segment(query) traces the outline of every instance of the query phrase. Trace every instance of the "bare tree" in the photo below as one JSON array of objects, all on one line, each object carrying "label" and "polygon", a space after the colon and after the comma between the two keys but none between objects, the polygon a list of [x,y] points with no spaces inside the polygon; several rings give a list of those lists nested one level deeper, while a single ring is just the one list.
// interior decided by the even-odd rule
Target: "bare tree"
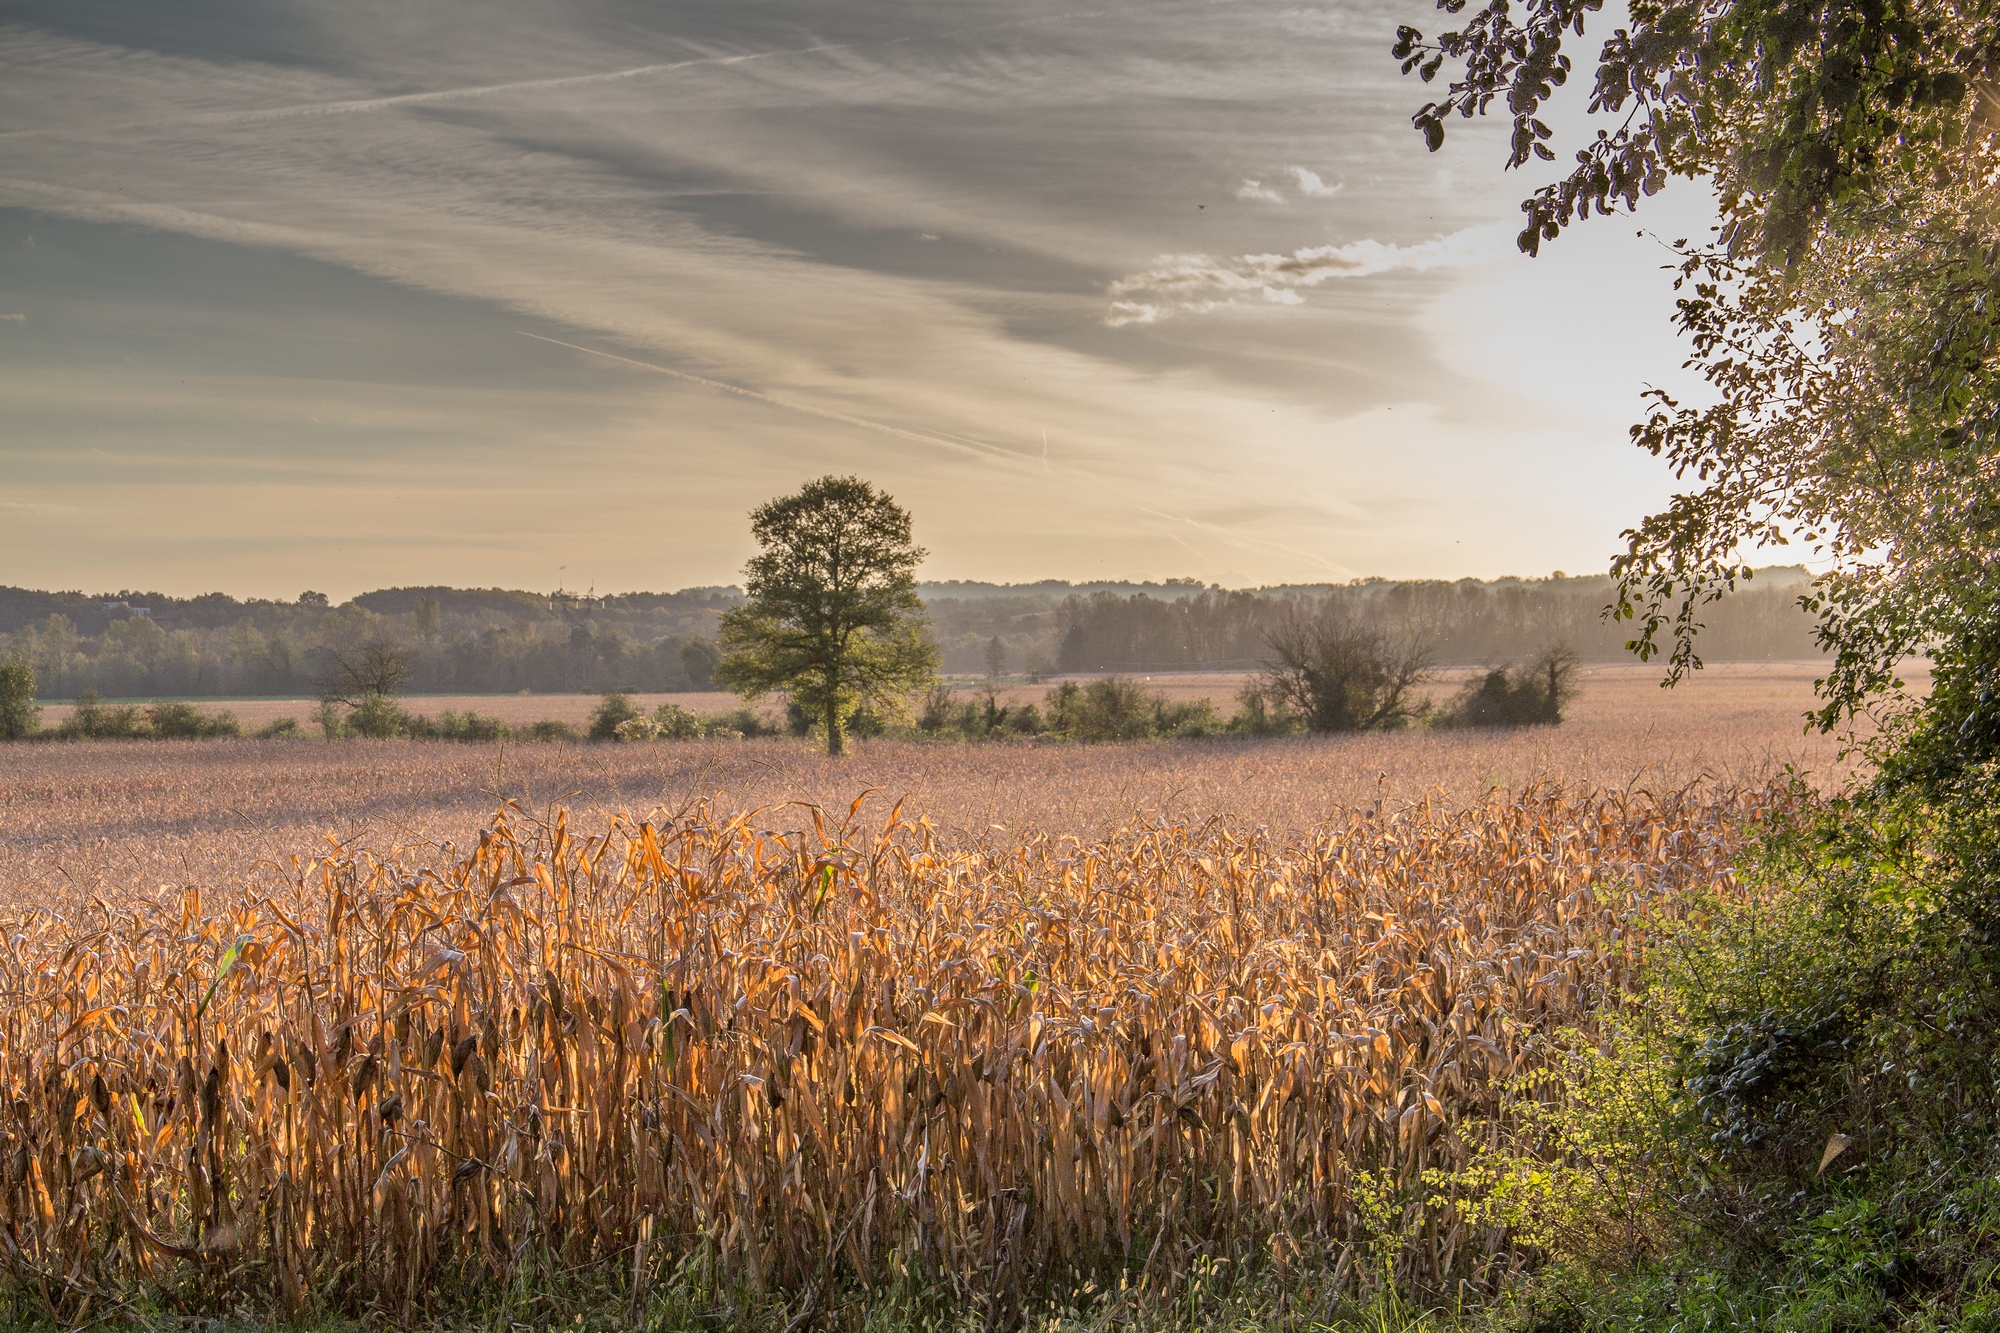
[{"label": "bare tree", "polygon": [[[321,723],[330,740],[338,730],[376,737],[406,734],[410,718],[394,700],[411,679],[412,665],[409,655],[396,645],[377,640],[355,651],[333,650],[331,667],[322,681]],[[343,705],[348,711],[345,719],[339,719],[335,710]]]},{"label": "bare tree", "polygon": [[355,650],[333,650],[333,665],[322,685],[322,698],[357,708],[372,700],[390,697],[402,692],[412,673],[412,665],[406,651],[391,643],[376,641]]},{"label": "bare tree", "polygon": [[1270,653],[1258,686],[1267,697],[1302,719],[1309,730],[1322,733],[1394,729],[1405,725],[1414,714],[1412,691],[1426,678],[1432,657],[1429,645],[1411,634],[1394,635],[1362,623],[1329,601],[1313,607],[1295,603],[1264,637]]}]

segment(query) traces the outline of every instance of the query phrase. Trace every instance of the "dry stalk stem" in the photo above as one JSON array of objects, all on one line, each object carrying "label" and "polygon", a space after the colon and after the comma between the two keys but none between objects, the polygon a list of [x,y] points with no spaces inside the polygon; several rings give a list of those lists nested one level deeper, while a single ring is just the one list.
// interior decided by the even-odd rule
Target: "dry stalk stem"
[{"label": "dry stalk stem", "polygon": [[[1506,1131],[1506,1080],[1536,1065],[1549,1033],[1587,1021],[1640,961],[1639,913],[1670,909],[1684,888],[1726,882],[1735,839],[1775,793],[1572,796],[1545,790],[1459,812],[1362,816],[1289,840],[1177,826],[1132,827],[1094,844],[1035,836],[1004,850],[954,851],[923,820],[864,829],[859,800],[842,822],[808,806],[789,833],[761,828],[787,812],[614,824],[592,837],[504,810],[462,861],[416,873],[361,855],[295,862],[289,891],[210,913],[193,890],[178,905],[9,922],[0,961],[0,1263],[65,1319],[138,1291],[201,1310],[241,1302],[406,1312],[454,1277],[509,1276],[525,1263],[602,1264],[636,1286],[705,1243],[750,1287],[820,1294],[833,1283],[921,1276],[993,1307],[1056,1273],[1121,1265],[1162,1275],[1194,1253],[1285,1256],[1362,1239],[1355,1173],[1388,1172],[1414,1196],[1421,1171],[1460,1164],[1473,1137]],[[1448,1209],[1412,1205],[1398,1263],[1407,1281],[1493,1280],[1512,1261],[1504,1235],[1473,1233]]]}]

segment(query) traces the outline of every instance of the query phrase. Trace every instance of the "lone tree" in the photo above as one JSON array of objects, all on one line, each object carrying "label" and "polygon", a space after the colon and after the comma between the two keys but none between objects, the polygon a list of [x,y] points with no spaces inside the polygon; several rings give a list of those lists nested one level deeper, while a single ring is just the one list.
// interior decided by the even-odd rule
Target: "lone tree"
[{"label": "lone tree", "polygon": [[827,476],[809,483],[797,494],[773,500],[751,513],[752,533],[762,551],[745,566],[747,603],[724,614],[719,631],[723,657],[715,674],[718,682],[749,700],[783,689],[806,715],[824,721],[828,755],[842,754],[846,722],[858,707],[905,696],[933,679],[940,659],[915,589],[914,571],[927,553],[912,543],[910,514],[860,478]]}]

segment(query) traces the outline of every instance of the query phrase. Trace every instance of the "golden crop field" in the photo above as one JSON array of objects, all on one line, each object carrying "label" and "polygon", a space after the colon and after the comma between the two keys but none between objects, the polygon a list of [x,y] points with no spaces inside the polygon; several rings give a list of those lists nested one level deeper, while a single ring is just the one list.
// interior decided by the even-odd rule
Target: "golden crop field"
[{"label": "golden crop field", "polygon": [[1787,763],[1836,782],[1838,743],[1801,734],[1805,670],[1743,668],[1664,696],[1636,673],[1597,674],[1562,728],[1102,746],[872,742],[835,761],[794,740],[571,745],[286,741],[98,742],[10,747],[0,779],[0,987],[14,997],[0,1014],[0,1217],[48,1307],[66,1320],[113,1312],[127,1299],[410,1314],[454,1281],[508,1280],[529,1265],[623,1274],[633,1296],[698,1262],[808,1313],[834,1286],[919,1281],[1003,1322],[1062,1273],[1172,1285],[1192,1261],[1323,1262],[1348,1286],[1387,1227],[1400,1280],[1420,1290],[1491,1288],[1521,1262],[1505,1234],[1475,1226],[1418,1185],[1511,1130],[1521,1077],[1621,992],[1644,953],[1644,920],[1675,915],[1689,889],[1730,887],[1730,858],[1761,813],[1792,798],[1772,782]]},{"label": "golden crop field", "polygon": [[[1730,849],[1765,797],[1707,790],[1665,796],[1525,794],[1450,813],[1434,803],[1387,816],[1357,813],[1290,835],[1161,821],[1091,839],[1036,834],[990,850],[954,845],[923,819],[813,810],[793,834],[715,811],[594,828],[506,813],[455,856],[415,871],[357,853],[289,863],[270,897],[186,893],[65,921],[32,914],[5,923],[0,1093],[7,1101],[0,1208],[17,1266],[62,1319],[110,1313],[133,1291],[200,1309],[244,1301],[409,1315],[454,1280],[508,1281],[530,1264],[630,1272],[635,1303],[653,1279],[702,1255],[754,1291],[785,1290],[806,1313],[830,1284],[921,1278],[1003,1321],[1053,1275],[1091,1271],[1169,1283],[1193,1258],[1277,1261],[1342,1252],[1333,1281],[1352,1280],[1384,1199],[1509,1129],[1512,1079],[1536,1068],[1560,1029],[1589,1021],[1641,958],[1640,909],[1671,912],[1686,888],[1727,883]],[[1408,1285],[1488,1287],[1516,1266],[1505,1235],[1471,1226],[1443,1198],[1399,1208],[1395,1267]]]}]

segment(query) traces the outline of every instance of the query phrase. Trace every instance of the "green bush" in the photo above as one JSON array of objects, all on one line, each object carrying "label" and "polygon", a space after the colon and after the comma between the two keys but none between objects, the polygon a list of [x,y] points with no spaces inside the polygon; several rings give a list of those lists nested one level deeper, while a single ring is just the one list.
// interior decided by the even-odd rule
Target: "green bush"
[{"label": "green bush", "polygon": [[1117,676],[1106,676],[1083,686],[1067,680],[1046,695],[1044,702],[1048,730],[1069,739],[1086,742],[1148,739],[1156,734],[1154,700],[1139,683]]},{"label": "green bush", "polygon": [[275,719],[256,731],[256,737],[262,739],[290,739],[304,735],[303,729],[297,719],[289,716],[284,716]]},{"label": "green bush", "polygon": [[706,734],[713,737],[738,738],[782,735],[786,729],[783,725],[775,725],[767,722],[747,705],[705,720]]},{"label": "green bush", "polygon": [[436,719],[406,714],[405,734],[417,739],[435,739],[468,742],[487,742],[505,738],[511,734],[510,728],[498,718],[482,715],[470,710],[462,713],[447,709]]},{"label": "green bush", "polygon": [[526,728],[525,735],[530,740],[545,742],[561,742],[578,741],[583,739],[583,733],[573,725],[567,722],[556,720],[543,720],[532,723]]},{"label": "green bush", "polygon": [[204,738],[241,736],[244,730],[234,714],[225,710],[210,714],[190,702],[157,703],[146,708],[146,715],[153,735],[160,738]]},{"label": "green bush", "polygon": [[660,704],[652,717],[652,723],[658,738],[671,740],[698,739],[706,733],[706,725],[700,717],[673,703],[668,702]]},{"label": "green bush", "polygon": [[613,739],[623,742],[649,742],[659,738],[657,727],[648,716],[638,715],[619,722],[614,730]]},{"label": "green bush", "polygon": [[1127,678],[1109,675],[1080,686],[1075,682],[1064,682],[1045,696],[1045,727],[1050,733],[1081,742],[1126,741],[1165,738],[1190,738],[1220,734],[1226,727],[1207,700],[1175,703]]},{"label": "green bush", "polygon": [[611,692],[603,695],[599,704],[592,714],[588,726],[588,736],[592,741],[618,740],[618,729],[620,725],[643,716],[623,692]]},{"label": "green bush", "polygon": [[151,722],[138,705],[106,705],[94,691],[85,691],[78,699],[69,717],[60,724],[57,730],[59,736],[78,739],[129,739],[153,736]]},{"label": "green bush", "polygon": [[982,697],[962,700],[949,686],[938,683],[925,695],[915,725],[920,734],[969,740],[1002,739],[1038,735],[1044,730],[1042,714],[1033,704],[1002,705],[996,690],[990,684]]},{"label": "green bush", "polygon": [[2000,786],[1968,781],[1991,746],[1977,694],[1945,667],[1935,713],[1893,735],[1874,783],[1767,828],[1741,865],[1742,886],[1679,906],[1678,923],[1650,927],[1648,985],[1599,1045],[1585,1045],[1566,1078],[1533,1092],[1548,1108],[1541,1132],[1500,1148],[1443,1186],[1471,1224],[1508,1227],[1539,1270],[1523,1288],[1528,1328],[2000,1328],[2000,951],[1993,942],[1989,832],[2000,809]]},{"label": "green bush", "polygon": [[344,720],[345,732],[364,737],[383,739],[411,736],[422,724],[391,695],[376,693],[364,696],[357,705],[350,708]]},{"label": "green bush", "polygon": [[1252,684],[1244,687],[1237,696],[1238,708],[1226,727],[1231,734],[1254,737],[1293,733],[1302,729],[1303,723],[1296,715],[1281,707],[1274,707],[1263,690]]},{"label": "green bush", "polygon": [[15,654],[0,662],[0,740],[24,739],[39,732],[40,707],[35,698],[36,680],[32,667],[24,656]]}]

